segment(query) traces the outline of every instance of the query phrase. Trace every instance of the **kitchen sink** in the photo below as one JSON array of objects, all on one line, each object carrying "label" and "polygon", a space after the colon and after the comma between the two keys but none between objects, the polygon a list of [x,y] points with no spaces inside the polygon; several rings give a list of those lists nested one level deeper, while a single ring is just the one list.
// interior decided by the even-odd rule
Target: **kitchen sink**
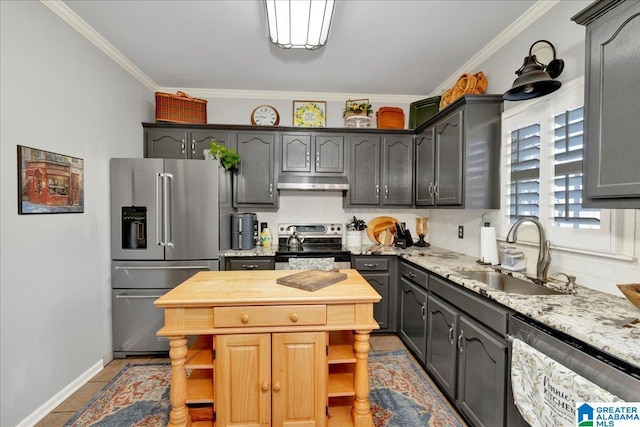
[{"label": "kitchen sink", "polygon": [[489,288],[498,290],[509,293],[528,295],[552,295],[563,294],[563,292],[533,283],[519,278],[493,271],[461,271],[458,274],[466,278],[478,281],[486,284]]}]

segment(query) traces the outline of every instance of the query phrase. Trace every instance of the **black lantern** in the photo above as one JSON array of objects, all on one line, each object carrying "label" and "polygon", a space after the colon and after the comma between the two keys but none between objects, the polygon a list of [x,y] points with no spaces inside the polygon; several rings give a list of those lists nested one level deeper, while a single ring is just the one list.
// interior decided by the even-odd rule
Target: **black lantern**
[{"label": "black lantern", "polygon": [[[532,44],[529,50],[529,55],[524,60],[522,67],[516,71],[517,77],[513,84],[511,89],[503,94],[503,100],[517,101],[530,99],[543,96],[558,90],[561,86],[561,82],[553,80],[561,74],[564,68],[564,61],[561,59],[556,59],[556,54],[554,45],[546,40],[538,40]],[[551,48],[553,52],[553,59],[547,65],[543,64],[537,60],[536,56],[532,54],[533,47],[540,42],[548,44]]]}]

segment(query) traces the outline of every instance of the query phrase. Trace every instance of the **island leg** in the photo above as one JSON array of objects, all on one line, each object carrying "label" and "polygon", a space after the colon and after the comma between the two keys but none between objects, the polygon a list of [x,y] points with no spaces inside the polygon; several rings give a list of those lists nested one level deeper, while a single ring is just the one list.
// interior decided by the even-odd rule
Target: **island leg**
[{"label": "island leg", "polygon": [[173,427],[189,427],[191,424],[191,420],[186,402],[187,396],[187,378],[185,366],[187,353],[187,340],[185,336],[169,337],[171,366],[171,380],[170,397],[171,409],[168,426]]},{"label": "island leg", "polygon": [[352,411],[352,418],[354,423],[354,427],[372,427],[373,425],[370,402],[369,401],[369,389],[368,354],[370,347],[369,340],[371,330],[365,331],[354,331],[354,351],[356,359],[354,378],[355,399]]}]

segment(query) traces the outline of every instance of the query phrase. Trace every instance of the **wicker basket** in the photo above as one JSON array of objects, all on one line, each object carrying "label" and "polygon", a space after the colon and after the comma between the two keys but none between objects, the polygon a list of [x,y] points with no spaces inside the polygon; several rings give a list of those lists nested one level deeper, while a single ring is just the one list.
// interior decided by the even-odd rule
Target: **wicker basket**
[{"label": "wicker basket", "polygon": [[176,95],[167,93],[155,92],[156,100],[156,122],[162,122],[185,123],[207,123],[207,101],[203,99],[194,98],[179,90]]},{"label": "wicker basket", "polygon": [[461,75],[454,86],[443,93],[440,104],[440,109],[442,109],[449,105],[462,96],[468,94],[485,94],[488,83],[486,77],[482,71],[474,74],[465,73]]}]

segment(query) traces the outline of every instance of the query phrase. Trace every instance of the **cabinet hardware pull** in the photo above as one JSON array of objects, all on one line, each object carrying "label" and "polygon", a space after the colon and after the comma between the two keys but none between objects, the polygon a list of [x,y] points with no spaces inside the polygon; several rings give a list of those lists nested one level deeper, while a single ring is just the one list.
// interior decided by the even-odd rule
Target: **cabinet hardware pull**
[{"label": "cabinet hardware pull", "polygon": [[265,381],[261,385],[261,391],[263,392],[267,392],[269,389],[269,383]]},{"label": "cabinet hardware pull", "polygon": [[454,345],[454,324],[452,323],[448,333],[448,338],[450,345]]},{"label": "cabinet hardware pull", "polygon": [[255,264],[248,265],[244,264],[242,266],[243,269],[248,270],[253,270],[258,268],[259,266]]},{"label": "cabinet hardware pull", "polygon": [[307,167],[310,165],[310,154],[307,150],[306,157],[306,163],[305,163]]},{"label": "cabinet hardware pull", "polygon": [[271,182],[269,185],[269,196],[272,197],[273,195],[273,185]]},{"label": "cabinet hardware pull", "polygon": [[460,354],[464,353],[463,352],[462,340],[463,336],[463,329],[462,331],[461,329],[460,334],[458,337],[457,344],[459,351]]},{"label": "cabinet hardware pull", "polygon": [[299,317],[297,313],[292,313],[290,316],[291,321],[294,323],[296,323],[298,321]]},{"label": "cabinet hardware pull", "polygon": [[181,142],[181,153],[184,154],[185,152],[185,148],[186,146],[184,138]]},{"label": "cabinet hardware pull", "polygon": [[196,155],[195,154],[196,143],[195,140],[192,140],[191,145],[191,146],[192,155]]},{"label": "cabinet hardware pull", "polygon": [[417,277],[416,274],[411,271],[409,271],[408,274],[411,279],[412,277],[412,279]]},{"label": "cabinet hardware pull", "polygon": [[437,198],[439,195],[439,187],[438,189],[439,185],[437,181],[434,184],[434,196]]},{"label": "cabinet hardware pull", "polygon": [[245,314],[244,313],[241,317],[241,321],[243,324],[247,324],[249,321],[249,315]]},{"label": "cabinet hardware pull", "polygon": [[320,154],[318,151],[316,154],[316,167],[319,168],[320,164]]},{"label": "cabinet hardware pull", "polygon": [[364,267],[373,268],[378,266],[378,264],[376,263],[366,263],[365,262]]},{"label": "cabinet hardware pull", "polygon": [[429,196],[433,198],[433,184],[431,181],[429,184],[428,190]]},{"label": "cabinet hardware pull", "polygon": [[279,381],[275,381],[273,385],[273,391],[275,392],[279,392],[281,388],[281,385]]},{"label": "cabinet hardware pull", "polygon": [[380,185],[376,184],[376,197],[379,197],[379,186]]},{"label": "cabinet hardware pull", "polygon": [[385,185],[385,199],[387,199],[389,195],[389,190],[388,185]]},{"label": "cabinet hardware pull", "polygon": [[426,307],[424,303],[421,307],[421,315],[423,320],[427,319],[426,318]]}]

